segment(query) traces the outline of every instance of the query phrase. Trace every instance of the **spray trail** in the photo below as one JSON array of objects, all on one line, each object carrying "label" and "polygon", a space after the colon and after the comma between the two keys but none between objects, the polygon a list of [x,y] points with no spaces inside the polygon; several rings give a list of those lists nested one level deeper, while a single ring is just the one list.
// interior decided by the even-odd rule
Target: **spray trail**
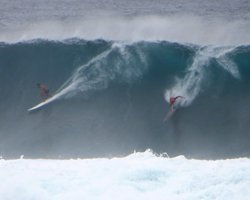
[{"label": "spray trail", "polygon": [[224,70],[229,73],[235,78],[240,79],[240,74],[237,65],[233,61],[228,58],[227,54],[234,50],[234,48],[222,47],[206,46],[201,48],[197,51],[192,63],[188,68],[185,76],[181,79],[176,77],[176,84],[171,88],[166,90],[165,94],[165,98],[168,103],[170,98],[170,97],[180,95],[186,97],[177,103],[177,105],[184,106],[189,106],[193,101],[199,94],[201,90],[204,83],[205,78],[208,79],[207,75],[210,67],[211,67],[210,63],[211,59],[215,59]]},{"label": "spray trail", "polygon": [[79,93],[85,93],[89,91],[101,90],[107,88],[110,82],[119,79],[128,83],[136,79],[144,74],[147,68],[146,59],[141,52],[140,48],[136,48],[131,51],[130,47],[123,43],[114,43],[111,48],[103,52],[89,61],[89,62],[79,67],[75,70],[70,78],[60,87],[56,93],[56,98],[64,97],[65,98],[69,98],[74,96]]}]

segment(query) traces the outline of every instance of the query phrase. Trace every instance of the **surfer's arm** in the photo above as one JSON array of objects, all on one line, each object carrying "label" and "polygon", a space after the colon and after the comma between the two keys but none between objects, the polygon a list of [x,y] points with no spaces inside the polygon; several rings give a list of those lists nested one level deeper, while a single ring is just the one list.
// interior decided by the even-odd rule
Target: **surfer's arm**
[{"label": "surfer's arm", "polygon": [[175,100],[179,98],[185,98],[182,96],[178,96],[174,98],[176,99]]}]

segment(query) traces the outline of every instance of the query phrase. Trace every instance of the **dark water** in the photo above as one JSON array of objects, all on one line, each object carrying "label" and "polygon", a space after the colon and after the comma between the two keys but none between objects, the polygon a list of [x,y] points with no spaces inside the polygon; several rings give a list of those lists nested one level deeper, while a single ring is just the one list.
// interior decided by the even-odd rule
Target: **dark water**
[{"label": "dark water", "polygon": [[[166,152],[173,156],[181,154],[198,158],[220,158],[250,156],[249,130],[250,54],[249,48],[250,40],[250,0],[212,0],[208,1],[198,0],[145,0],[141,1],[123,0],[116,1],[108,0],[74,0],[70,1],[46,0],[37,1],[29,0],[0,0],[0,155],[9,158],[24,155],[28,157],[52,157],[57,158],[105,156],[116,156],[150,148],[157,152]],[[28,113],[27,109],[41,101],[36,86],[38,82],[46,84],[55,96],[55,101],[35,112]],[[181,95],[186,97],[176,104],[177,111],[167,123],[162,122],[169,109],[168,100],[171,95]]]},{"label": "dark water", "polygon": [[[170,156],[182,154],[190,157],[201,158],[222,158],[246,156],[250,156],[250,110],[250,50],[250,46],[226,47],[219,47],[192,45],[186,45],[162,41],[156,42],[137,42],[131,43],[96,40],[89,41],[76,39],[57,42],[53,41],[39,40],[11,44],[1,43],[0,48],[0,137],[0,151],[2,156],[10,158],[22,155],[29,157],[52,157],[57,158],[105,156],[116,156],[150,148],[157,152],[168,152]],[[51,92],[59,94],[57,100],[35,112],[28,113],[27,109],[41,101],[36,86],[36,82],[42,82],[49,86]],[[185,96],[185,100],[177,105],[178,109],[168,122],[163,123],[163,119],[170,108],[167,102],[169,92]]]}]

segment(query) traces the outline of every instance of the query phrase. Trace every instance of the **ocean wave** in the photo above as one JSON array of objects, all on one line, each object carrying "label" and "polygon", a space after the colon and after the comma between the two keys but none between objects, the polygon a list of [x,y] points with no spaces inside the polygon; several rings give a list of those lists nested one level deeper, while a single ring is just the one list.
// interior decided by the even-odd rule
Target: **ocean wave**
[{"label": "ocean wave", "polygon": [[181,14],[175,15],[147,15],[128,17],[115,16],[94,18],[89,17],[73,19],[61,20],[29,21],[29,23],[25,23],[20,26],[3,27],[0,34],[0,41],[3,42],[14,43],[22,41],[41,39],[56,40],[60,41],[71,38],[78,38],[88,40],[94,40],[99,39],[121,41],[152,41],[163,40],[181,43],[190,43],[200,45],[250,45],[249,26],[249,20],[240,19],[228,20],[221,18],[210,18],[199,16]]},{"label": "ocean wave", "polygon": [[[0,130],[1,135],[0,150],[3,155],[14,156],[22,152],[30,156],[83,156],[104,155],[140,149],[150,148],[160,152],[180,153],[196,157],[229,157],[249,155],[249,104],[249,87],[250,79],[249,61],[250,46],[204,46],[174,43],[164,41],[150,42],[143,41],[135,42],[96,40],[91,41],[74,38],[62,41],[37,40],[12,44],[6,43],[0,43],[0,89],[2,97],[0,101],[0,117],[1,121]],[[54,104],[48,104],[36,112],[28,114],[27,109],[41,101],[36,86],[37,82],[46,83],[54,97]],[[181,95],[185,97],[176,104],[177,111],[168,123],[161,123],[169,109],[168,102],[170,95]]]}]

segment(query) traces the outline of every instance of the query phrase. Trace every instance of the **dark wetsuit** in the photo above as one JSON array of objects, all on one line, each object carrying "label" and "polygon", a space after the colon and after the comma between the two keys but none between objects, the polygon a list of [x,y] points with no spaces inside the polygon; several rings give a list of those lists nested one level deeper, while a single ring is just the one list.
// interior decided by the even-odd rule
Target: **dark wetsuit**
[{"label": "dark wetsuit", "polygon": [[40,94],[40,95],[42,99],[46,99],[50,97],[49,93],[49,89],[44,85],[43,84],[39,84]]}]

